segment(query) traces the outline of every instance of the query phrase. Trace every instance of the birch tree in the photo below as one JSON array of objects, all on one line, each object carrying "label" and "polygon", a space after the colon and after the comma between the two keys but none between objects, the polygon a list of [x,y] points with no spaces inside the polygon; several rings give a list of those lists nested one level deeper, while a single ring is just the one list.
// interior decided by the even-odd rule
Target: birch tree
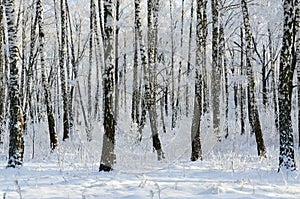
[{"label": "birch tree", "polygon": [[[0,145],[3,144],[3,139],[5,131],[5,126],[4,128],[5,121],[4,123],[5,117],[5,101],[6,96],[5,71],[4,58],[3,60],[2,50],[0,53]],[[3,22],[3,4],[1,0],[0,5],[0,49],[2,49],[2,44]]]},{"label": "birch tree", "polygon": [[153,146],[157,153],[158,160],[164,159],[164,154],[162,150],[161,143],[159,137],[157,123],[156,97],[157,88],[156,72],[155,53],[156,49],[155,40],[155,28],[153,28],[153,24],[155,24],[158,16],[158,6],[159,0],[148,0],[148,6],[147,4],[148,12],[147,20],[148,24],[148,67],[145,73],[145,95],[146,107],[149,114],[151,129]]},{"label": "birch tree", "polygon": [[115,124],[113,100],[114,92],[113,94],[114,88],[114,72],[115,62],[114,58],[115,54],[114,49],[114,33],[115,29],[114,24],[114,13],[113,9],[114,5],[113,0],[105,0],[104,3],[104,55],[105,67],[103,77],[103,83],[104,81],[103,90],[103,103],[104,107],[103,118],[104,131],[102,152],[100,164],[99,171],[107,171],[107,172],[112,170],[115,162],[115,154],[114,150],[115,146]]},{"label": "birch tree", "polygon": [[19,78],[18,53],[17,38],[15,22],[16,22],[15,4],[15,0],[5,0],[5,9],[7,21],[8,40],[9,56],[9,63],[10,71],[9,82],[9,86],[8,90],[9,94],[10,106],[9,111],[10,115],[9,130],[9,156],[8,163],[7,167],[12,167],[21,166],[23,163],[24,146],[23,133],[23,129],[24,125],[23,120],[23,114],[22,109],[20,104],[19,91]]},{"label": "birch tree", "polygon": [[200,137],[200,129],[202,110],[202,78],[201,71],[203,63],[203,43],[204,37],[202,28],[204,17],[203,19],[203,14],[205,8],[205,4],[206,3],[201,0],[197,0],[197,10],[196,37],[196,43],[197,47],[196,54],[195,79],[195,89],[194,106],[194,110],[192,122],[191,133],[191,142],[192,148],[191,161],[195,161],[199,159],[202,160],[202,153]]},{"label": "birch tree", "polygon": [[65,66],[65,60],[66,40],[66,19],[65,4],[64,2],[68,0],[62,0],[60,1],[61,11],[61,38],[60,45],[59,62],[60,70],[61,86],[61,90],[63,101],[63,139],[64,141],[69,138],[70,127],[69,118],[69,97],[68,93],[66,77]]},{"label": "birch tree", "polygon": [[[293,85],[292,81],[293,73],[291,65],[292,61],[293,36],[294,16],[294,0],[284,0],[283,7],[284,14],[283,31],[283,35],[282,46],[280,56],[279,81],[278,91],[279,113],[279,125],[280,143],[279,166],[279,170],[283,168],[290,170],[295,170],[296,166],[294,156],[294,147],[293,134],[291,113],[292,105],[292,91]],[[296,6],[299,6],[298,1]]]},{"label": "birch tree", "polygon": [[257,101],[255,90],[255,85],[253,69],[252,61],[253,59],[253,54],[252,33],[250,27],[250,22],[248,9],[246,0],[241,0],[241,2],[243,17],[245,31],[246,51],[246,63],[247,67],[248,89],[249,100],[248,103],[250,113],[249,114],[250,125],[255,135],[257,146],[257,148],[258,156],[263,157],[267,156],[266,155],[266,150],[265,146],[261,127],[260,122],[258,110]]},{"label": "birch tree", "polygon": [[219,22],[219,4],[217,0],[211,0],[212,18],[212,71],[212,85],[211,83],[212,89],[212,96],[213,118],[213,126],[214,132],[219,142],[221,140],[220,135],[220,110],[221,78],[221,67],[218,62],[218,48],[219,42],[218,44],[219,32],[218,28]]},{"label": "birch tree", "polygon": [[133,92],[132,97],[132,101],[131,118],[133,123],[139,123],[139,99],[138,80],[138,68],[139,62],[138,57],[139,41],[140,25],[141,27],[140,16],[140,2],[141,1],[137,0],[135,2],[135,27],[134,31],[135,35],[134,48],[134,54],[133,73],[133,81],[132,88]]},{"label": "birch tree", "polygon": [[45,104],[46,102],[47,112],[48,126],[50,138],[50,146],[51,150],[54,150],[58,145],[58,140],[56,132],[54,115],[53,110],[51,96],[48,80],[46,73],[45,53],[44,52],[44,38],[45,34],[44,30],[43,9],[42,0],[38,0],[36,5],[39,33],[39,45],[38,50],[39,48],[40,61],[42,72],[41,70],[42,76],[42,83],[44,88]]},{"label": "birch tree", "polygon": [[[297,71],[297,77],[298,93],[298,97],[297,95],[298,101],[298,126],[299,142],[300,140],[300,104],[300,38],[299,34],[300,28],[300,7],[299,0],[295,0],[295,30],[298,34],[296,38],[296,53]],[[298,144],[299,148],[300,146],[300,141]]]}]

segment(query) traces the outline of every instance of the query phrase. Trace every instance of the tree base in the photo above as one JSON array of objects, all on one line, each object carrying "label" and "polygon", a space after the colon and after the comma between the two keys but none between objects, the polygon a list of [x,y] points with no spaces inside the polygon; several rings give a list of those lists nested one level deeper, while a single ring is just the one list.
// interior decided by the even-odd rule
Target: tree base
[{"label": "tree base", "polygon": [[113,168],[109,166],[102,164],[100,164],[99,171],[99,172],[104,171],[105,172],[109,172],[113,170]]}]

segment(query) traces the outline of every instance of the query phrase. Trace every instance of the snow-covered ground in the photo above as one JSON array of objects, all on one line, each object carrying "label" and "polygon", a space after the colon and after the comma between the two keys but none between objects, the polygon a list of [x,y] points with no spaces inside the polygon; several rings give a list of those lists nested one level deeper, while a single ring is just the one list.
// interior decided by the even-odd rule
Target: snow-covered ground
[{"label": "snow-covered ground", "polygon": [[[46,133],[40,133],[34,136],[30,133],[25,136],[25,159],[23,167],[16,169],[6,169],[7,143],[0,150],[0,198],[11,199],[17,198],[32,199],[40,199],[45,198],[50,199],[79,198],[83,199],[98,198],[186,198],[290,198],[300,199],[300,171],[289,172],[283,171],[278,172],[278,151],[277,136],[269,129],[268,125],[264,126],[265,137],[268,153],[267,159],[260,160],[256,154],[255,137],[248,134],[241,136],[231,131],[229,138],[217,144],[210,131],[203,129],[202,134],[203,161],[190,162],[190,120],[183,121],[175,131],[160,135],[166,156],[165,160],[157,163],[151,144],[148,125],[145,129],[142,143],[138,143],[135,138],[135,131],[125,128],[118,128],[116,152],[117,160],[114,171],[110,173],[98,172],[99,163],[101,152],[102,134],[94,132],[94,141],[87,144],[83,141],[84,131],[80,131],[70,142],[60,143],[60,148],[54,153],[50,154],[48,150],[48,137]],[[300,151],[296,150],[297,165],[300,165],[298,155]],[[118,124],[124,127],[126,122]],[[33,152],[33,137],[35,147]],[[96,130],[102,129],[99,125]],[[44,129],[37,126],[36,129]]]},{"label": "snow-covered ground", "polygon": [[110,173],[98,173],[98,163],[86,164],[65,163],[61,165],[54,161],[35,161],[27,162],[21,169],[5,169],[6,161],[1,161],[0,180],[0,192],[2,198],[10,199],[14,198],[35,199],[40,199],[45,198],[49,199],[78,198],[178,198],[289,198],[300,199],[300,173],[297,171],[291,173],[283,172],[277,172],[277,167],[270,163],[269,159],[261,161],[256,158],[247,158],[235,157],[226,160],[221,158],[213,157],[211,161],[206,160],[193,163],[183,160],[172,163],[161,162],[143,169],[135,170],[122,170],[121,165],[118,165],[116,170]]}]

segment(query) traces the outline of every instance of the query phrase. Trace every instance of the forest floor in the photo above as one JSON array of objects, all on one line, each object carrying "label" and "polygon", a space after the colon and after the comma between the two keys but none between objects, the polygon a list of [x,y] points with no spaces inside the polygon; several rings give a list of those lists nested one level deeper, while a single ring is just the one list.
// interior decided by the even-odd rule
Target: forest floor
[{"label": "forest floor", "polygon": [[[231,129],[228,138],[218,143],[209,129],[203,125],[201,137],[203,154],[203,161],[192,162],[189,160],[191,152],[190,141],[190,120],[180,122],[182,123],[175,130],[160,134],[161,141],[166,158],[158,162],[152,147],[152,141],[149,127],[146,124],[142,142],[138,142],[135,128],[128,129],[128,121],[120,122],[117,130],[116,141],[116,164],[113,172],[107,173],[98,171],[101,154],[103,130],[100,124],[94,128],[93,142],[86,142],[84,130],[78,131],[66,142],[60,142],[59,148],[53,153],[49,153],[49,143],[45,125],[35,126],[39,131],[30,131],[25,137],[24,165],[20,168],[15,169],[7,168],[8,139],[0,149],[0,199],[77,199],[120,198],[126,199],[143,198],[149,199],[184,198],[226,198],[230,199],[243,198],[269,198],[300,199],[300,169],[292,172],[282,171],[278,172],[278,135],[269,125],[269,119],[263,120],[264,135],[267,148],[267,159],[261,159],[257,157],[255,137],[247,132],[243,136]],[[295,153],[296,165],[300,165],[300,152],[297,147]],[[298,134],[295,134],[295,145],[298,146]],[[234,125],[229,128],[235,129]]]},{"label": "forest floor", "polygon": [[122,170],[120,165],[111,173],[98,172],[98,163],[89,164],[65,162],[61,166],[57,161],[49,160],[31,161],[24,164],[23,168],[15,169],[5,169],[6,161],[1,161],[0,178],[0,198],[11,199],[18,198],[29,199],[52,199],[79,198],[83,199],[98,198],[190,198],[273,198],[300,199],[300,171],[288,172],[277,172],[276,165],[270,165],[268,160],[260,160],[256,158],[250,158],[242,160],[236,157],[230,160],[220,160],[191,162],[182,160],[171,164],[163,161],[149,167],[137,170]]}]

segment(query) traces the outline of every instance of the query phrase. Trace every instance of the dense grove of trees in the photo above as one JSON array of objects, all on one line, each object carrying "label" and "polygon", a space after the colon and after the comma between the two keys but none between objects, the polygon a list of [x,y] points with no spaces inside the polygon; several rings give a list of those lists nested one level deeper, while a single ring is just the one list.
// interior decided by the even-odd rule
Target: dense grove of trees
[{"label": "dense grove of trees", "polygon": [[[293,127],[300,131],[300,96],[299,92],[300,70],[300,7],[298,0],[285,0],[281,3],[274,0],[259,1],[253,0],[184,0],[180,1],[138,0],[85,0],[81,1],[61,0],[1,0],[0,5],[0,47],[2,51],[0,55],[0,144],[9,136],[9,148],[8,167],[15,167],[23,164],[24,148],[23,135],[35,130],[31,126],[35,123],[42,123],[47,126],[50,146],[49,151],[53,152],[61,143],[71,141],[75,131],[83,126],[86,141],[90,143],[93,139],[93,131],[103,135],[102,152],[99,171],[111,171],[114,167],[117,155],[115,151],[117,126],[123,114],[131,118],[131,124],[127,125],[136,133],[136,142],[142,142],[146,123],[150,125],[153,147],[159,161],[165,158],[160,134],[173,131],[180,126],[184,117],[191,120],[191,127],[187,130],[191,132],[191,161],[202,160],[201,135],[202,125],[215,136],[216,143],[220,144],[234,132],[244,135],[248,133],[255,136],[258,157],[265,158],[268,154],[264,139],[265,133],[260,120],[262,112],[272,112],[272,129],[279,136],[279,168],[295,170]],[[298,113],[298,126],[293,126],[292,119],[293,98],[298,99],[298,106],[294,108]],[[235,123],[235,130],[229,130],[229,123]],[[95,125],[101,122],[104,132]],[[229,110],[234,110],[234,116],[229,116]]]}]

